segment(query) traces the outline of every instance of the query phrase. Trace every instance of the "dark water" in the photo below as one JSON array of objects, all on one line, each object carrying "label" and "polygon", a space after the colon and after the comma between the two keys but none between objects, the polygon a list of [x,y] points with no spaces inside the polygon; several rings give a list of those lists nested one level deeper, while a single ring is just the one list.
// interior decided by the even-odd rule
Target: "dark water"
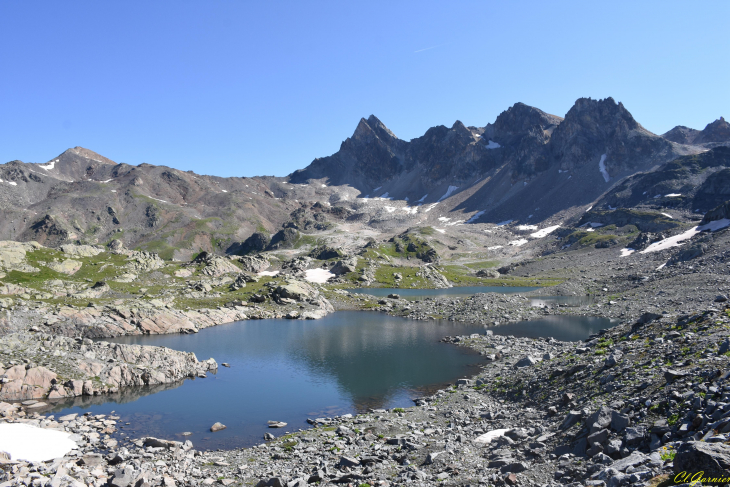
[{"label": "dark water", "polygon": [[[410,407],[416,397],[431,393],[456,379],[476,374],[483,361],[479,355],[467,349],[439,342],[443,336],[484,333],[484,327],[445,321],[415,321],[373,312],[336,312],[320,320],[254,320],[221,325],[203,330],[199,334],[124,337],[108,341],[160,346],[192,352],[201,360],[213,357],[220,363],[228,362],[231,368],[221,367],[207,378],[183,381],[177,384],[126,391],[121,395],[80,398],[55,408],[54,412],[63,413],[92,411],[96,414],[114,411],[123,418],[119,423],[130,422],[122,434],[133,438],[147,435],[180,440],[191,439],[197,449],[226,448],[259,444],[265,431],[277,435],[307,427],[306,419],[361,412],[371,408]],[[609,320],[595,318],[548,317],[537,321],[512,324],[491,328],[497,334],[523,336],[553,336],[562,340],[577,340],[611,324]],[[279,431],[266,428],[267,420],[285,421],[289,425]],[[209,428],[217,420],[226,425],[226,430],[211,434]],[[192,432],[191,436],[182,436],[182,432]]]},{"label": "dark water", "polygon": [[440,289],[418,289],[396,288],[364,288],[348,289],[350,293],[366,294],[378,297],[385,297],[389,294],[393,293],[397,294],[406,299],[423,299],[429,297],[440,297],[449,296],[458,297],[471,296],[477,293],[487,293],[491,292],[505,294],[524,293],[538,289],[538,287],[520,287],[498,286],[465,286]]},{"label": "dark water", "polygon": [[551,337],[561,341],[572,341],[585,340],[590,335],[604,329],[610,328],[619,324],[621,320],[615,320],[607,318],[563,315],[554,315],[540,318],[535,320],[516,322],[489,328],[495,334],[500,335],[532,338]]}]

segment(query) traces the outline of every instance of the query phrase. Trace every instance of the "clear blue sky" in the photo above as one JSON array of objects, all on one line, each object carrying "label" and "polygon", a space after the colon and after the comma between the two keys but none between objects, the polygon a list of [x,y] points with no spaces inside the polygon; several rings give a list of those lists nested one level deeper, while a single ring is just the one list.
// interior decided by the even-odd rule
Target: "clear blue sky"
[{"label": "clear blue sky", "polygon": [[360,118],[375,114],[403,140],[421,136],[431,125],[450,125],[457,119],[468,125],[484,126],[518,100],[562,117],[578,97],[613,98],[622,102],[642,125],[659,134],[679,124],[699,129],[722,115],[730,119],[730,1],[687,2],[657,1],[552,2],[420,1],[194,1],[120,2],[116,1],[30,2],[6,0],[0,3],[0,163],[19,158],[27,162],[45,162],[69,147],[81,145],[119,162],[161,164],[201,173],[227,176],[284,175],[338,149],[341,142],[353,132]]}]

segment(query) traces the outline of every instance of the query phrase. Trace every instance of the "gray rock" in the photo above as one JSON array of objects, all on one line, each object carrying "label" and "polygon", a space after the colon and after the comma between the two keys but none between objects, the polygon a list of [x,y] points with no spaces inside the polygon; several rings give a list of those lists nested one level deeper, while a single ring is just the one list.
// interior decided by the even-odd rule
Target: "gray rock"
[{"label": "gray rock", "polygon": [[215,422],[210,428],[210,431],[213,432],[222,431],[220,430],[226,429],[226,426],[219,422]]},{"label": "gray rock", "polygon": [[560,426],[560,429],[568,429],[580,421],[582,417],[582,413],[578,411],[570,411]]},{"label": "gray rock", "polygon": [[646,431],[645,427],[641,426],[631,427],[626,428],[625,433],[625,438],[626,444],[630,446],[640,443],[644,439],[646,435]]},{"label": "gray rock", "polygon": [[133,467],[128,465],[122,469],[117,469],[114,474],[111,480],[108,482],[111,487],[129,487],[133,484],[137,477],[137,473]]},{"label": "gray rock", "polygon": [[609,434],[608,429],[603,429],[588,436],[587,440],[588,444],[592,445],[595,443],[601,444],[605,443],[608,438]]},{"label": "gray rock", "polygon": [[642,453],[637,451],[635,451],[626,457],[618,460],[612,463],[610,467],[615,470],[621,472],[625,471],[628,467],[634,467],[643,463],[648,460],[648,457]]},{"label": "gray rock", "polygon": [[526,356],[519,360],[515,365],[515,366],[519,368],[531,366],[535,365],[538,361],[538,360],[530,356]]},{"label": "gray rock", "polygon": [[730,476],[730,446],[720,443],[708,443],[696,441],[693,441],[684,443],[677,449],[673,464],[674,473],[704,471],[704,477],[726,477]]},{"label": "gray rock", "polygon": [[594,423],[598,425],[598,429],[602,429],[606,428],[611,424],[612,418],[614,411],[606,406],[601,406],[601,408],[597,411],[592,414],[587,418],[586,423],[589,427],[593,427]]},{"label": "gray rock", "polygon": [[631,425],[631,421],[628,415],[620,413],[616,411],[612,411],[610,427],[615,431],[620,433],[624,431],[624,429]]},{"label": "gray rock", "polygon": [[360,461],[354,458],[345,456],[342,456],[338,464],[340,466],[351,467],[349,468],[354,467],[360,465]]}]

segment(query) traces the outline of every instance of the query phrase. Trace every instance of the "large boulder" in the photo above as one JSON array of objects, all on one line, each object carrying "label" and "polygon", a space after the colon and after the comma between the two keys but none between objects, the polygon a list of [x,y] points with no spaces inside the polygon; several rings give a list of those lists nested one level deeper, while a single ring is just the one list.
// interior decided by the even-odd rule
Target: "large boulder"
[{"label": "large boulder", "polygon": [[691,476],[697,472],[703,471],[706,478],[721,477],[727,478],[730,477],[730,446],[720,443],[710,443],[694,441],[683,443],[677,450],[673,463],[673,467],[675,474],[681,474],[685,472]]},{"label": "large boulder", "polygon": [[297,301],[303,301],[314,298],[318,293],[310,286],[304,282],[296,280],[287,280],[285,283],[275,288],[274,294],[282,298],[293,299]]},{"label": "large boulder", "polygon": [[309,254],[309,256],[315,259],[322,260],[326,260],[330,259],[339,258],[343,256],[343,252],[340,250],[332,247],[326,246],[316,246]]},{"label": "large boulder", "polygon": [[345,274],[356,271],[357,265],[357,258],[353,256],[339,261],[330,270],[331,273],[337,275],[337,276]]},{"label": "large boulder", "polygon": [[67,259],[60,262],[50,262],[46,266],[56,272],[58,272],[67,275],[72,275],[76,273],[82,267],[82,263],[78,261],[71,259]]},{"label": "large boulder", "polygon": [[244,271],[250,272],[256,274],[265,270],[270,267],[270,262],[263,257],[254,255],[252,256],[243,256],[238,259],[241,264]]}]

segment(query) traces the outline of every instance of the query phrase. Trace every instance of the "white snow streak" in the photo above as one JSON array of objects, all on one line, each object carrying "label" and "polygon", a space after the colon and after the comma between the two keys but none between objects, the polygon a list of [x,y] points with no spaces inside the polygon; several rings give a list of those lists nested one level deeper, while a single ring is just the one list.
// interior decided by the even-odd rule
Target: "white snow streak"
[{"label": "white snow streak", "polygon": [[428,212],[434,208],[438,203],[438,202],[431,204],[428,208],[423,211]]},{"label": "white snow streak", "polygon": [[445,233],[445,230],[443,229],[435,228],[433,229],[443,234]]},{"label": "white snow streak", "polygon": [[621,257],[625,257],[630,255],[635,252],[635,249],[629,248],[623,248],[625,249],[621,249]]},{"label": "white snow streak", "polygon": [[496,149],[501,147],[501,145],[499,143],[495,142],[490,139],[488,142],[488,145],[485,146],[486,149]]},{"label": "white snow streak", "polygon": [[507,244],[514,246],[521,246],[529,242],[528,241],[527,239],[519,239],[517,240],[511,241]]},{"label": "white snow streak", "polygon": [[438,220],[442,222],[447,222],[451,220],[450,218],[444,217],[439,217]]},{"label": "white snow streak", "polygon": [[225,190],[220,190],[224,193],[227,193],[229,191]]},{"label": "white snow streak", "polygon": [[730,226],[730,219],[723,219],[719,220],[713,221],[705,225],[695,227],[680,234],[661,240],[650,245],[640,253],[647,253],[659,251],[678,246],[686,240],[690,239],[703,231],[716,231]]},{"label": "white snow streak", "polygon": [[450,185],[447,190],[446,193],[437,201],[439,202],[449,197],[452,193],[458,189],[458,187],[456,186],[452,186]]},{"label": "white snow streak", "polygon": [[599,169],[606,183],[607,182],[611,179],[607,171],[606,167],[605,162],[607,155],[603,154],[599,162]]},{"label": "white snow streak", "polygon": [[8,184],[15,186],[17,186],[17,182],[13,181],[9,181],[11,182],[8,182]]},{"label": "white snow streak", "polygon": [[492,246],[487,248],[487,250],[496,250],[501,248],[504,246],[498,245],[496,246]]},{"label": "white snow streak", "polygon": [[671,219],[673,219],[673,218],[670,214],[664,213],[660,213],[663,215]]},{"label": "white snow streak", "polygon": [[683,195],[681,194],[675,193],[671,193],[664,196],[667,197],[679,197]]},{"label": "white snow streak", "polygon": [[556,225],[548,227],[539,230],[536,232],[531,234],[530,236],[534,238],[542,238],[548,235],[557,229],[560,228],[560,225]]},{"label": "white snow streak", "polygon": [[[152,197],[148,197],[154,200],[159,201],[165,203],[170,203],[164,200],[159,199]],[[114,190],[111,191],[115,192]]]}]

